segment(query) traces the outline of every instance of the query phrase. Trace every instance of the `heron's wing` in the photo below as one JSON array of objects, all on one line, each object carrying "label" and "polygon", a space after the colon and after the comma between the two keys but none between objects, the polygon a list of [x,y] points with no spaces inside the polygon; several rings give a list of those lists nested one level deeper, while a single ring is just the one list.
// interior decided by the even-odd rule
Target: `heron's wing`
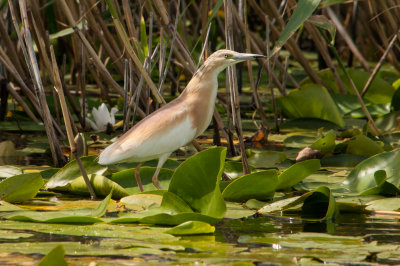
[{"label": "heron's wing", "polygon": [[100,156],[99,162],[107,164],[130,159],[134,161],[143,161],[159,157],[159,155],[171,152],[188,143],[195,137],[196,132],[196,128],[193,126],[185,103],[178,98],[174,101],[153,113],[141,121],[117,140],[117,141],[105,149]]}]

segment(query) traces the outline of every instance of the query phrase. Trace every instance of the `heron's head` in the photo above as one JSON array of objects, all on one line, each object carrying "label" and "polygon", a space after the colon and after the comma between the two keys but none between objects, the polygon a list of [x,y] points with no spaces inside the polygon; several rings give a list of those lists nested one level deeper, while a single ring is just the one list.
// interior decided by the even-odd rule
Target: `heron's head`
[{"label": "heron's head", "polygon": [[219,50],[215,52],[210,56],[208,58],[205,62],[204,64],[222,71],[224,69],[227,67],[235,64],[241,62],[248,60],[252,60],[260,58],[265,58],[265,56],[257,54],[255,54],[239,53],[231,50],[227,50],[223,49],[224,50]]}]

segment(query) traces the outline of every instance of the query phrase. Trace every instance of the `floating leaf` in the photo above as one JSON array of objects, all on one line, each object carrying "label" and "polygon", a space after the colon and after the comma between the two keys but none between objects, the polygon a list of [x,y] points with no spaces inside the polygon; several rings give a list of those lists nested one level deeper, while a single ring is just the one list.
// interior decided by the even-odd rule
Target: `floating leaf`
[{"label": "floating leaf", "polygon": [[[107,178],[101,175],[95,175],[93,174],[89,176],[89,180],[95,192],[96,196],[106,196],[112,192],[112,197],[118,199],[129,195],[129,193],[122,187],[118,184]],[[85,195],[90,195],[86,184],[82,176],[77,178],[70,183],[64,187],[58,187],[53,190],[59,191],[72,192],[70,193]]]},{"label": "floating leaf", "polygon": [[54,248],[44,257],[42,259],[39,263],[38,266],[48,266],[53,265],[64,266],[68,266],[68,264],[65,259],[64,257],[65,253],[65,250],[63,246],[62,245],[58,245]]},{"label": "floating leaf", "polygon": [[236,202],[244,202],[252,198],[259,200],[265,200],[269,199],[273,197],[278,180],[277,171],[273,170],[266,170],[246,175],[236,179],[229,184],[224,190],[222,194],[225,200]]},{"label": "floating leaf", "polygon": [[340,126],[340,127],[344,127],[345,124],[339,111],[331,96],[325,88],[319,85],[313,84],[310,84],[303,86],[299,89],[292,90],[288,95],[279,99],[282,106],[284,112],[291,118],[317,118],[326,120],[336,124]]},{"label": "floating leaf", "polygon": [[198,221],[188,221],[171,228],[164,232],[169,234],[176,235],[193,235],[206,234],[210,234],[214,233],[215,229],[215,227],[207,223],[202,222]]},{"label": "floating leaf", "polygon": [[[239,177],[243,175],[243,164],[240,162],[230,161],[226,161],[224,167],[224,173],[230,177],[232,179],[238,178]],[[257,169],[251,166],[250,167],[250,172],[253,172]]]},{"label": "floating leaf", "polygon": [[31,199],[36,196],[39,190],[44,184],[42,177],[39,173],[31,173],[25,174],[17,175],[10,177],[0,182],[0,199],[9,202],[20,202]]},{"label": "floating leaf", "polygon": [[76,209],[61,211],[38,212],[36,211],[26,211],[14,212],[4,217],[9,220],[21,221],[25,221],[47,223],[64,223],[87,224],[91,224],[103,221],[97,217],[102,217],[105,213],[109,202],[111,198],[111,194],[109,194],[99,205],[96,209]]},{"label": "floating leaf", "polygon": [[334,151],[335,147],[336,133],[334,130],[330,130],[320,138],[314,142],[311,146],[312,149],[322,151],[323,154],[329,153]]},{"label": "floating leaf", "polygon": [[400,209],[400,198],[382,198],[384,199],[380,199],[368,202],[367,205],[366,210],[373,211],[399,211]]},{"label": "floating leaf", "polygon": [[248,163],[256,168],[274,168],[276,167],[282,162],[286,159],[286,154],[282,152],[270,151],[263,151],[251,150],[251,149],[246,151],[248,155]]},{"label": "floating leaf", "polygon": [[20,168],[14,166],[4,165],[2,166],[0,166],[0,178],[4,178],[11,177],[11,176],[23,174],[23,170]]},{"label": "floating leaf", "polygon": [[15,205],[9,203],[5,201],[0,201],[0,212],[15,211],[23,210],[23,209]]},{"label": "floating leaf", "polygon": [[387,177],[386,181],[393,184],[394,186],[399,187],[400,185],[400,151],[391,152],[381,153],[371,157],[363,161],[356,166],[349,174],[347,178],[343,183],[346,188],[353,192],[360,193],[368,189],[372,188],[376,186],[375,173],[376,171],[383,170],[386,172]]},{"label": "floating leaf", "polygon": [[123,203],[127,208],[132,209],[147,209],[151,207],[160,206],[162,201],[163,197],[162,195],[149,194],[141,193],[140,193],[132,195],[121,198],[120,203]]},{"label": "floating leaf", "polygon": [[205,150],[194,155],[182,163],[175,171],[172,177],[168,191],[174,193],[185,201],[194,210],[203,214],[218,218],[222,218],[226,210],[226,207],[220,191],[219,184],[223,170],[226,153],[226,148],[217,147]]},{"label": "floating leaf", "polygon": [[[139,193],[140,191],[137,184],[134,173],[136,169],[128,169],[115,173],[113,173],[110,179],[126,189],[129,194]],[[150,191],[155,189],[155,188],[152,182],[152,178],[157,167],[140,167],[140,175],[143,187],[145,191]],[[173,174],[173,170],[162,168],[159,173],[158,177],[161,187],[166,188],[168,187],[171,178]]]},{"label": "floating leaf", "polygon": [[384,151],[382,147],[376,142],[364,135],[357,135],[347,142],[347,146],[346,153],[364,156],[372,156],[376,154],[381,153]]},{"label": "floating leaf", "polygon": [[400,190],[397,187],[390,183],[385,180],[387,180],[386,171],[384,170],[379,170],[374,173],[374,177],[376,185],[377,186],[368,189],[360,193],[360,195],[376,195],[391,196],[395,196],[399,194],[400,194]]},{"label": "floating leaf", "polygon": [[[70,183],[74,180],[82,175],[82,174],[76,160],[70,162],[62,168],[55,174],[50,178],[45,187],[48,189],[59,187],[63,187]],[[93,174],[102,175],[107,168],[107,166],[99,165],[97,162],[97,156],[88,156],[86,157],[81,157],[82,163],[88,175]]]},{"label": "floating leaf", "polygon": [[298,183],[304,179],[311,174],[320,169],[321,165],[320,166],[320,161],[317,159],[311,159],[313,160],[308,160],[294,164],[284,171],[278,176],[278,183],[276,189],[277,190],[282,190],[286,188],[289,188]]}]

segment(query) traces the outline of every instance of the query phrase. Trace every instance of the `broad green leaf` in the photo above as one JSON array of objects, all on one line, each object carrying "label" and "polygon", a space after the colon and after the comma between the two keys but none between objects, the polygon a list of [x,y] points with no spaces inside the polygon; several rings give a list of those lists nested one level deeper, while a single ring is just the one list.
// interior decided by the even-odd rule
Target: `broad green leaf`
[{"label": "broad green leaf", "polygon": [[321,159],[320,161],[322,166],[325,167],[329,166],[334,167],[353,167],[355,166],[364,160],[368,158],[369,157],[364,156],[349,154],[337,154],[337,155],[326,157]]},{"label": "broad green leaf", "polygon": [[299,0],[297,4],[296,8],[291,17],[289,21],[286,25],[274,47],[273,52],[275,52],[281,48],[284,44],[301,25],[309,18],[318,6],[321,0]]},{"label": "broad green leaf", "polygon": [[261,151],[253,150],[249,149],[251,150],[246,150],[246,152],[248,156],[248,163],[252,166],[256,168],[274,168],[276,167],[282,162],[286,159],[286,154],[282,152],[272,151]]},{"label": "broad green leaf", "polygon": [[104,221],[97,217],[102,217],[106,212],[108,204],[111,198],[111,194],[109,194],[99,205],[96,209],[75,209],[60,211],[52,211],[44,212],[30,211],[26,211],[14,212],[4,217],[9,220],[22,221],[26,221],[44,223],[63,223],[86,224],[91,224]]},{"label": "broad green leaf", "polygon": [[364,156],[372,156],[376,154],[381,153],[384,151],[382,147],[376,142],[364,135],[357,135],[347,142],[347,146],[346,153]]},{"label": "broad green leaf", "polygon": [[334,218],[338,213],[338,209],[334,198],[329,188],[322,186],[313,191],[305,194],[309,194],[305,199],[302,207],[302,211],[303,219],[305,218],[309,220],[330,220]]},{"label": "broad green leaf", "polygon": [[38,173],[31,173],[25,174],[17,175],[10,177],[0,182],[0,199],[9,202],[21,202],[32,199],[34,197],[35,197],[41,187],[43,186],[44,182],[40,174]]},{"label": "broad green leaf", "polygon": [[146,212],[134,213],[130,213],[125,215],[121,215],[120,218],[115,219],[110,221],[110,223],[140,223],[147,224],[170,225],[177,225],[189,221],[199,221],[204,222],[209,224],[213,224],[217,223],[220,219],[198,213],[191,212],[187,213],[175,213],[171,214],[164,212],[164,213],[159,210]]},{"label": "broad green leaf", "polygon": [[328,187],[322,186],[315,189],[314,191],[308,192],[300,196],[290,198],[274,202],[266,205],[259,210],[258,213],[263,214],[267,214],[267,213],[285,210],[302,204],[301,210],[302,220],[314,221],[331,220],[337,215],[339,210],[337,206],[334,198],[332,193]]},{"label": "broad green leaf", "polygon": [[[63,187],[70,183],[74,180],[82,175],[76,160],[70,162],[62,168],[55,174],[50,178],[45,187],[45,188],[49,189],[59,187]],[[88,156],[86,157],[81,157],[82,163],[88,175],[95,174],[100,175],[104,173],[108,166],[99,165],[97,162],[97,156]]]},{"label": "broad green leaf", "polygon": [[319,28],[326,30],[329,32],[331,38],[330,45],[333,46],[335,42],[336,30],[336,28],[332,21],[327,18],[326,16],[322,15],[314,15],[309,17],[308,22],[313,24]]},{"label": "broad green leaf", "polygon": [[325,88],[319,85],[313,84],[303,86],[299,89],[292,90],[288,95],[279,99],[283,109],[284,113],[290,118],[317,118],[326,120],[336,124],[342,127],[345,125],[341,115],[337,107],[332,98],[328,92]]},{"label": "broad green leaf", "polygon": [[289,188],[298,183],[304,179],[308,176],[320,169],[321,165],[320,166],[320,161],[317,159],[310,159],[312,160],[308,160],[294,164],[284,171],[278,176],[278,183],[276,189],[276,190],[280,190],[284,189]]},{"label": "broad green leaf", "polygon": [[65,250],[63,246],[62,245],[58,245],[55,247],[44,257],[42,259],[39,263],[38,266],[48,266],[53,265],[64,266],[68,266],[68,264],[65,259],[64,257],[65,253]]},{"label": "broad green leaf", "polygon": [[265,200],[269,199],[273,197],[278,180],[276,170],[266,170],[246,175],[238,178],[231,182],[224,190],[222,194],[225,200],[229,201],[238,202],[244,202],[248,200],[253,198],[259,200]]},{"label": "broad green leaf", "polygon": [[41,175],[44,180],[48,180],[61,169],[57,168],[49,168],[51,169],[44,170],[40,172]]},{"label": "broad green leaf", "polygon": [[315,139],[314,137],[302,135],[292,135],[284,139],[283,144],[284,142],[285,147],[290,148],[304,148],[314,143]]},{"label": "broad green leaf", "polygon": [[222,218],[226,210],[226,207],[220,191],[219,184],[223,170],[226,153],[226,148],[217,147],[215,148],[211,148],[198,153],[184,161],[175,171],[172,177],[168,191],[174,193],[185,201],[193,210],[202,214],[218,218]]},{"label": "broad green leaf", "polygon": [[17,211],[23,210],[22,208],[16,205],[11,204],[5,201],[0,201],[0,212]]},{"label": "broad green leaf", "polygon": [[343,183],[346,188],[353,192],[360,193],[368,189],[372,188],[376,186],[375,175],[374,177],[376,171],[383,170],[386,172],[387,177],[386,181],[393,184],[394,186],[399,187],[400,185],[400,151],[391,152],[381,153],[371,157],[363,161],[356,166],[349,174],[347,178]]},{"label": "broad green leaf", "polygon": [[[239,177],[243,175],[243,164],[240,162],[230,161],[226,161],[224,167],[224,173],[230,177],[232,179],[238,178]],[[257,169],[251,166],[250,167],[250,171],[253,172]]]},{"label": "broad green leaf", "polygon": [[329,153],[334,151],[335,147],[336,133],[334,130],[330,130],[320,138],[314,142],[311,146],[311,148],[315,150],[319,150],[324,154]]},{"label": "broad green leaf", "polygon": [[[364,98],[372,103],[377,104],[387,104],[392,101],[392,97],[395,91],[392,85],[383,79],[379,77],[375,77],[369,88],[367,92],[364,96]],[[354,82],[359,92],[361,92],[369,77],[370,77],[370,73],[362,70],[356,69],[347,69],[348,73]],[[341,93],[330,70],[324,70],[317,73],[324,81],[327,86],[332,89],[334,93]],[[343,73],[343,71],[339,70],[339,74],[342,81],[346,90],[350,95],[354,95],[354,91],[349,81]],[[302,84],[313,82],[308,78],[302,82]]]},{"label": "broad green leaf", "polygon": [[206,234],[210,234],[214,233],[215,229],[215,227],[207,223],[202,222],[198,221],[188,221],[171,228],[164,232],[169,234],[176,235],[193,235]]},{"label": "broad green leaf", "polygon": [[19,175],[24,173],[22,169],[14,166],[7,165],[4,165],[0,166],[0,178],[7,178],[15,175]]},{"label": "broad green leaf", "polygon": [[386,181],[387,179],[386,171],[384,170],[379,170],[374,173],[374,177],[376,185],[377,186],[368,189],[360,193],[360,195],[375,195],[392,196],[396,196],[400,194],[400,190],[397,187],[390,183]]},{"label": "broad green leaf", "polygon": [[399,211],[400,209],[400,198],[384,198],[382,199],[374,200],[367,203],[367,205],[366,210],[373,211]]},{"label": "broad green leaf", "polygon": [[120,203],[124,204],[126,208],[130,209],[139,210],[147,209],[151,207],[155,207],[155,206],[159,207],[161,204],[163,197],[162,195],[139,193],[138,194],[134,194],[129,196],[124,197],[120,199]]},{"label": "broad green leaf", "polygon": [[[137,184],[134,173],[136,169],[125,169],[127,170],[120,171],[116,173],[113,173],[110,179],[117,183],[121,186],[126,189],[129,194],[139,193],[140,191]],[[152,182],[152,177],[157,167],[140,167],[140,175],[143,187],[145,191],[150,191],[156,189]],[[173,174],[173,170],[162,168],[159,173],[158,177],[161,187],[165,189],[168,188],[169,183],[171,178]]]},{"label": "broad green leaf", "polygon": [[[95,192],[96,196],[106,196],[112,192],[112,197],[118,199],[130,195],[125,189],[115,182],[101,175],[92,174],[89,177],[90,182]],[[77,178],[70,183],[64,187],[58,187],[53,190],[59,191],[72,192],[70,193],[85,195],[90,195],[88,189],[84,180],[82,176]]]},{"label": "broad green leaf", "polygon": [[173,212],[178,213],[184,213],[193,212],[192,208],[181,198],[175,194],[171,192],[167,191],[166,190],[164,194],[163,192],[163,199],[162,197],[161,207]]},{"label": "broad green leaf", "polygon": [[398,118],[400,115],[400,111],[393,111],[395,112],[390,112],[390,113],[383,116],[377,118],[375,122],[376,125],[378,129],[382,131],[383,133],[387,132],[389,133],[393,131],[394,129],[398,129]]}]

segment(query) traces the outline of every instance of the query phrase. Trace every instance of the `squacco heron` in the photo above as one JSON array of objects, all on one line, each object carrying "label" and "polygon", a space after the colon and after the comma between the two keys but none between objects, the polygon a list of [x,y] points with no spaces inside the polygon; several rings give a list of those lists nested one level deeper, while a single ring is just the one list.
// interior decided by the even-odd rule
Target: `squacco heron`
[{"label": "squacco heron", "polygon": [[218,50],[212,54],[196,72],[188,84],[179,97],[164,106],[143,119],[102,152],[99,157],[99,164],[105,165],[128,161],[140,163],[135,172],[135,177],[140,190],[143,191],[141,180],[139,174],[139,168],[142,162],[158,158],[158,164],[152,179],[155,188],[162,189],[157,178],[161,168],[172,152],[189,143],[198,136],[204,132],[210,123],[212,118],[217,94],[218,84],[217,75],[227,67],[243,61],[266,57],[262,55],[241,53],[229,50]]}]

